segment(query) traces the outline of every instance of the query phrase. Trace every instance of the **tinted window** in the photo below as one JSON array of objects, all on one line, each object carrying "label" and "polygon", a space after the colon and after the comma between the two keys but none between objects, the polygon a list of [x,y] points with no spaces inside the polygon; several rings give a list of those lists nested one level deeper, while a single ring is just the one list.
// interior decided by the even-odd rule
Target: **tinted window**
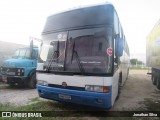
[{"label": "tinted window", "polygon": [[[47,70],[49,67],[49,70],[63,72],[63,71],[75,73],[92,73],[103,74],[110,73],[112,69],[112,30],[109,26],[109,28],[98,28],[84,29],[76,30],[60,33],[55,33],[43,35],[43,38],[44,42],[42,48],[41,54],[40,55],[42,61],[43,59],[44,63],[44,68]],[[60,35],[61,33],[63,37],[64,36],[64,40],[59,39]],[[110,49],[110,53],[108,53],[108,49]],[[68,33],[67,37],[66,38],[66,33]],[[59,36],[58,38],[55,36]]]},{"label": "tinted window", "polygon": [[79,71],[77,61],[77,57],[76,57],[78,54],[78,57],[82,67],[83,67],[85,72],[96,73],[101,73],[110,72],[111,68],[110,60],[111,58],[107,53],[107,48],[108,48],[112,46],[111,41],[112,38],[111,37],[112,32],[111,29],[101,28],[96,28],[92,29],[87,29],[71,31],[69,33],[69,37],[70,39],[67,46],[67,56],[66,69],[68,70],[75,71]]},{"label": "tinted window", "polygon": [[90,7],[81,8],[69,11],[68,11],[61,13],[53,15],[49,17],[48,18],[46,24],[44,28],[43,33],[47,33],[47,32],[60,30],[65,29],[70,29],[80,27],[94,26],[101,25],[105,25],[103,24],[109,25],[113,25],[113,6],[109,4],[105,4],[105,5],[94,6]]}]

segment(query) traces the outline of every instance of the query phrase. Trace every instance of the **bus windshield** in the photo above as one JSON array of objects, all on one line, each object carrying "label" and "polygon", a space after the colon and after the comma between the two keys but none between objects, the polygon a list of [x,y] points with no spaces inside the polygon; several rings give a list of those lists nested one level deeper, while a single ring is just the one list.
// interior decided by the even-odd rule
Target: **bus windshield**
[{"label": "bus windshield", "polygon": [[[84,73],[93,74],[102,74],[111,73],[112,68],[112,30],[109,26],[109,28],[102,27],[100,28],[82,29],[55,33],[47,34],[42,36],[44,41],[42,47],[40,55],[40,59],[44,64],[43,68],[46,70],[54,72],[62,72],[79,73],[86,74]],[[111,53],[111,54],[108,54],[107,50],[109,49],[110,47]]]}]

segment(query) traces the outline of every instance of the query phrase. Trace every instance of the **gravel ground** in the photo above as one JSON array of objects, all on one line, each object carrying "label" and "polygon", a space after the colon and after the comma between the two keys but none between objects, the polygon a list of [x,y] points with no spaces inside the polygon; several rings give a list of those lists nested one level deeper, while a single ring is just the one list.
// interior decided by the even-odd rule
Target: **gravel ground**
[{"label": "gravel ground", "polygon": [[[143,102],[145,98],[149,98],[156,99],[156,97],[160,91],[157,90],[155,86],[153,86],[151,80],[150,76],[147,75],[147,70],[130,70],[129,78],[128,79],[125,83],[123,87],[119,98],[115,103],[111,111],[117,111],[126,110],[126,111],[135,109],[136,108],[143,107],[143,104],[140,104],[140,102]],[[0,83],[0,104],[8,104],[10,105],[17,106],[29,104],[35,102],[35,100],[39,99],[36,89],[30,89],[19,87],[11,87]]]},{"label": "gravel ground", "polygon": [[9,85],[2,84],[0,83],[1,84],[0,87],[0,104],[5,104],[15,106],[24,105],[34,102],[34,99],[38,97],[38,93],[37,93],[36,89],[29,89],[15,86],[13,87],[7,86]]}]

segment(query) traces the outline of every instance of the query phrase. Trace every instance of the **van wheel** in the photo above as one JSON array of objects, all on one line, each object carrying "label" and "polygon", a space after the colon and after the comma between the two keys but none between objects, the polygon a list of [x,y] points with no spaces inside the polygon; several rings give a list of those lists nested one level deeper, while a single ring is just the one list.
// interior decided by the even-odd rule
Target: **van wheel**
[{"label": "van wheel", "polygon": [[157,76],[156,75],[152,75],[152,81],[153,85],[156,85],[157,81]]},{"label": "van wheel", "polygon": [[159,89],[160,91],[160,74],[158,74],[156,82],[157,89]]},{"label": "van wheel", "polygon": [[10,87],[14,87],[16,85],[12,83],[9,84]]},{"label": "van wheel", "polygon": [[34,89],[36,86],[36,73],[33,73],[30,77],[30,79],[28,83],[28,87],[32,89]]}]

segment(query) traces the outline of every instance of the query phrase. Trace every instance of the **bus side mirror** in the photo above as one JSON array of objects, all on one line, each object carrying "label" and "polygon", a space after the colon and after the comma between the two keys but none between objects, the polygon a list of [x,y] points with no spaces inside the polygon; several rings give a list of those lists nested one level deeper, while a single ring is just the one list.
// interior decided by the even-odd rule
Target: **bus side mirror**
[{"label": "bus side mirror", "polygon": [[118,38],[117,41],[117,57],[121,57],[123,55],[124,43],[124,39],[122,38]]}]

